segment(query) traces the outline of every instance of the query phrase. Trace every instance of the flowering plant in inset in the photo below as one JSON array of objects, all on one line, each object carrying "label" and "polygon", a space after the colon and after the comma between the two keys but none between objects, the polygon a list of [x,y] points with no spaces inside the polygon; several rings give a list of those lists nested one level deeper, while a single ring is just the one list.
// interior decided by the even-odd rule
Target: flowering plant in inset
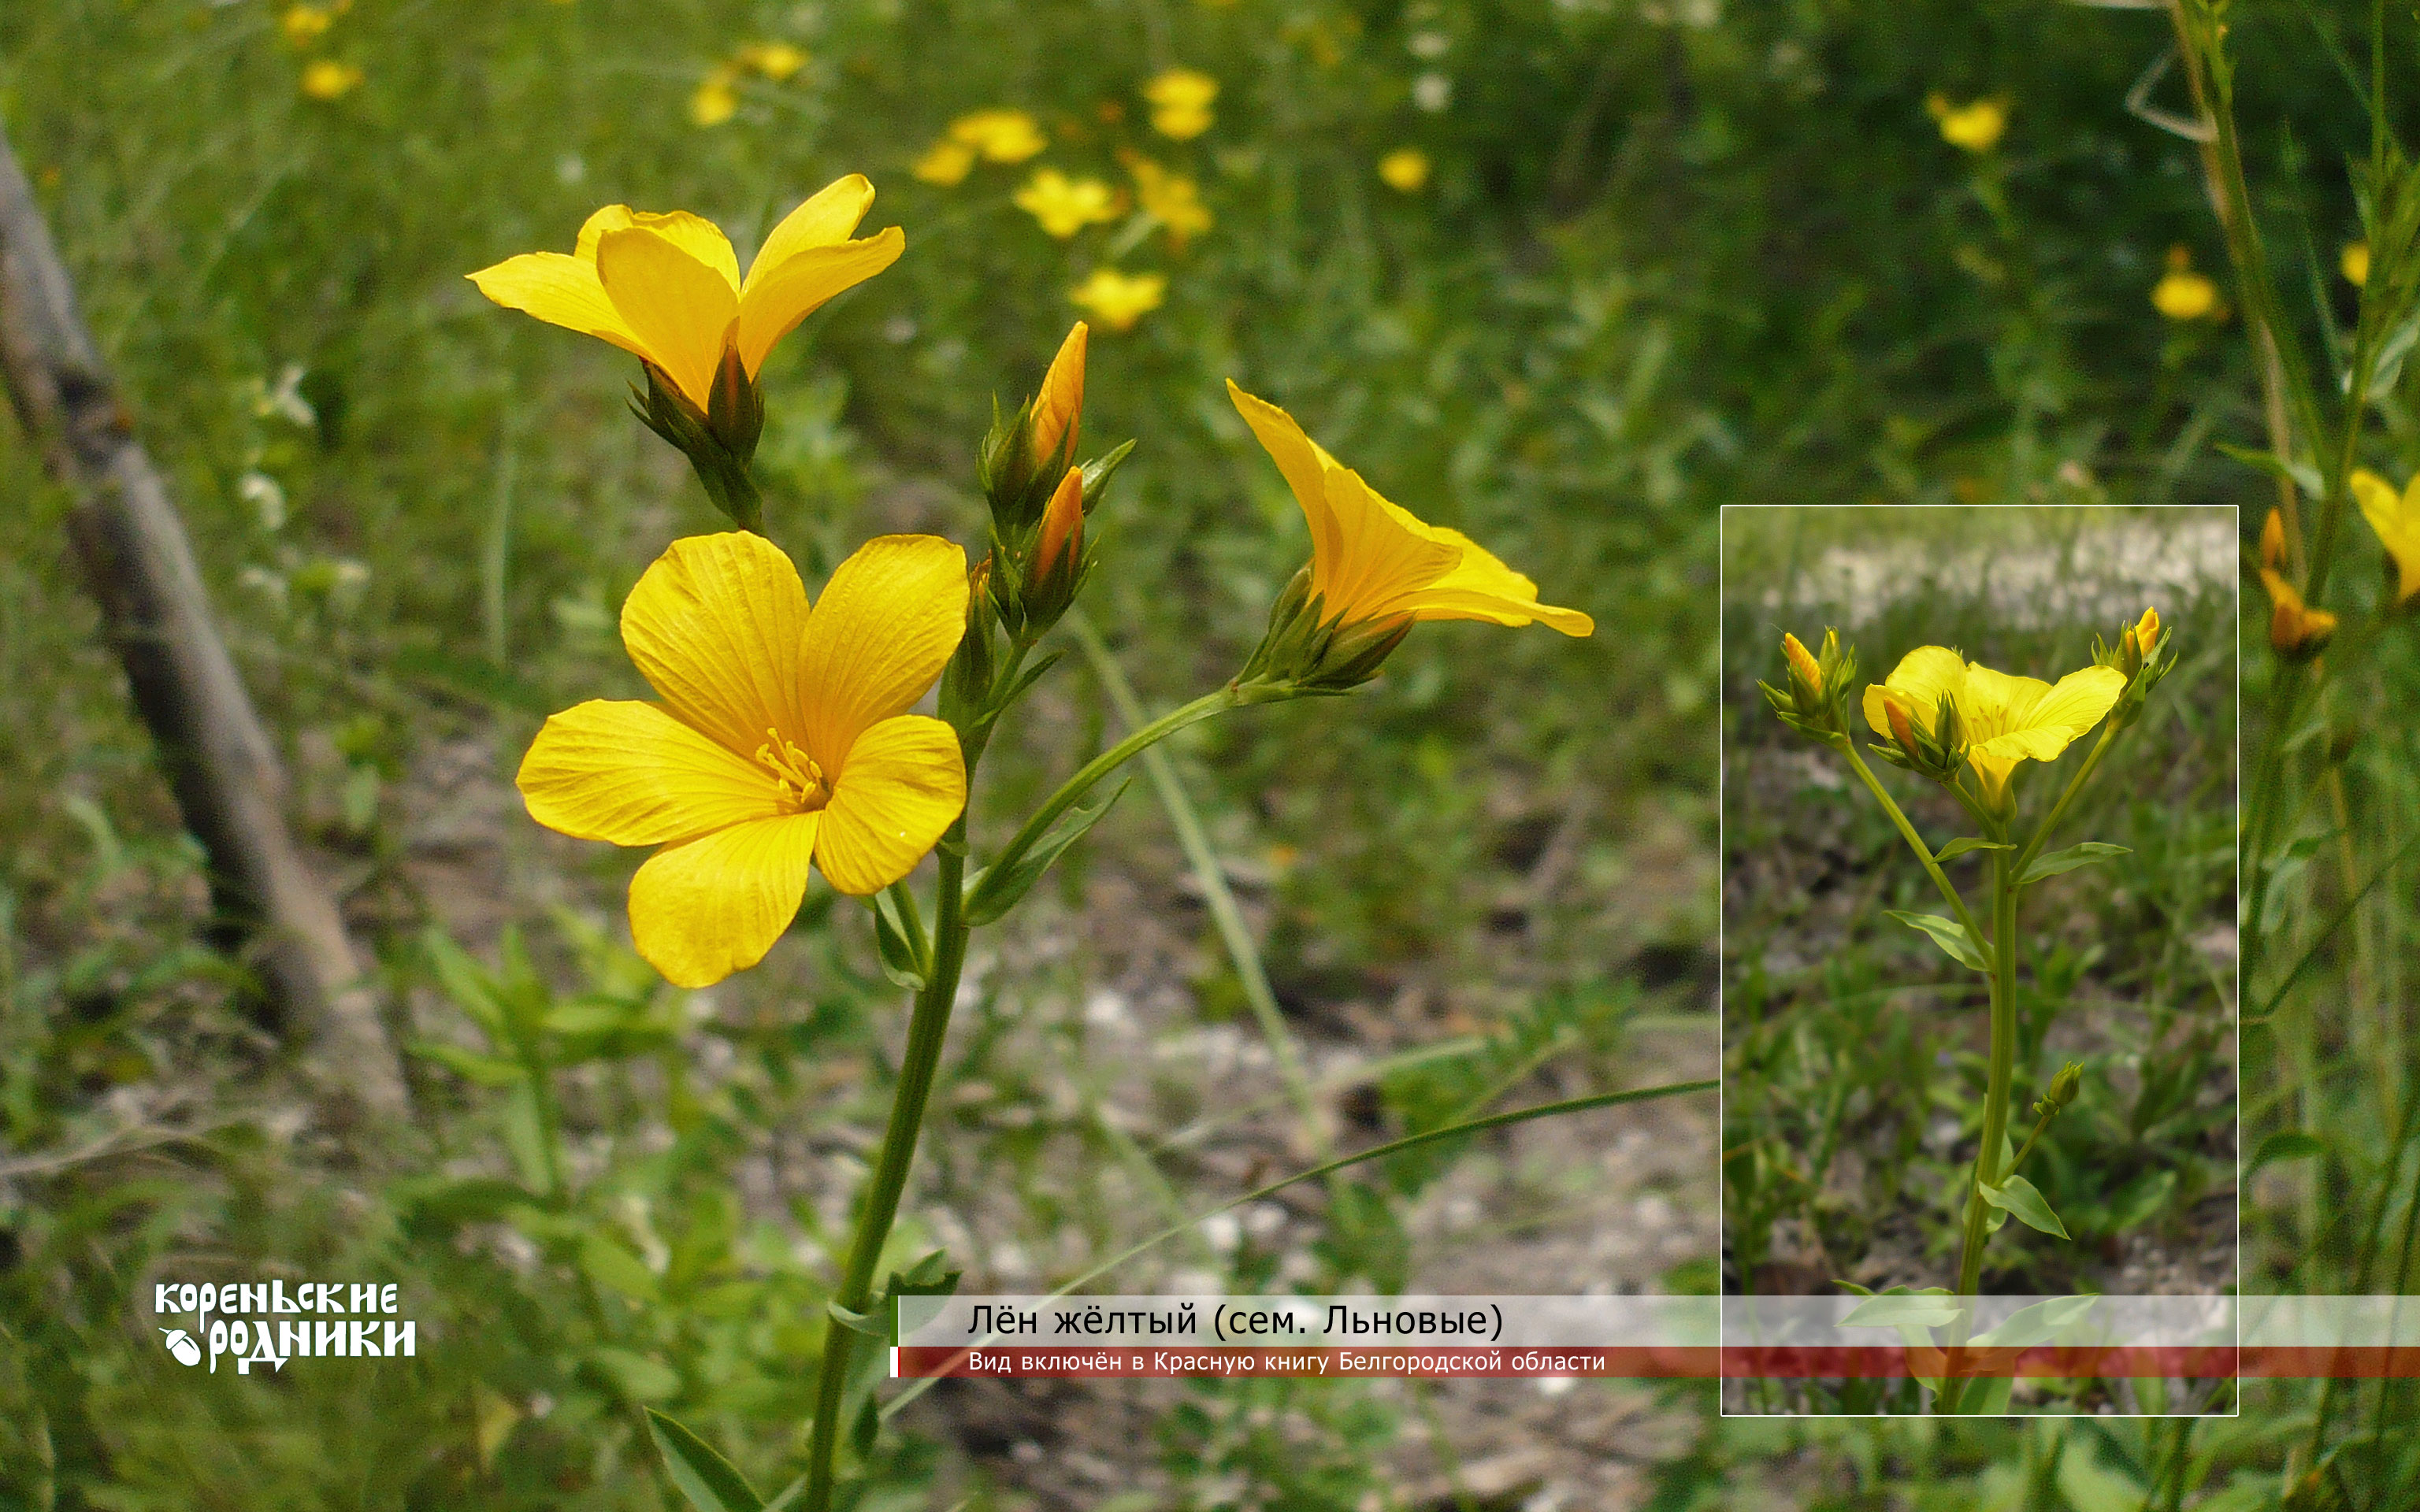
[{"label": "flowering plant in inset", "polygon": [[[876,1430],[867,1338],[888,1342],[892,1300],[955,1285],[939,1251],[878,1287],[876,1278],[935,1081],[972,930],[1002,918],[1097,821],[1123,789],[1095,793],[1125,764],[1183,728],[1242,706],[1345,692],[1373,677],[1418,621],[1459,618],[1590,634],[1588,615],[1539,602],[1536,585],[1461,533],[1416,519],[1318,447],[1285,412],[1230,385],[1231,396],[1293,489],[1311,527],[1312,557],[1277,602],[1265,638],[1233,679],[1132,733],[1077,771],[985,855],[970,837],[969,795],[992,734],[1059,657],[1044,646],[1100,566],[1096,507],[1134,441],[1083,455],[1088,326],[1074,325],[1032,399],[998,419],[977,452],[988,517],[974,554],[938,535],[882,535],[844,560],[813,599],[790,558],[766,537],[750,464],[765,409],[755,380],[766,351],[810,309],[898,256],[901,233],[851,239],[873,190],[852,176],[807,201],[772,233],[744,282],[730,245],[708,221],[610,208],[592,218],[574,255],[531,254],[473,275],[490,299],[624,347],[646,364],[645,420],[684,454],[740,531],[676,539],[639,580],[621,610],[622,640],[657,699],[586,702],[549,718],[523,759],[517,782],[534,820],[575,838],[655,848],[628,887],[629,923],[638,953],[676,985],[702,988],[758,964],[790,927],[814,878],[866,903],[884,973],[913,996],[894,1101],[829,1310],[799,1506],[830,1512],[843,1432],[863,1453]],[[1106,213],[1109,190],[1044,170],[1018,202],[1061,235]],[[1120,329],[1160,300],[1161,282],[1121,289],[1105,268],[1077,295]],[[1171,231],[1207,227],[1189,181],[1162,177],[1144,185]],[[1030,145],[1003,112],[961,145],[1006,159]],[[933,888],[921,900],[910,880],[930,856]],[[912,712],[936,690],[936,717]]]},{"label": "flowering plant in inset", "polygon": [[[1890,917],[1925,934],[1961,965],[1987,979],[1991,1004],[1990,1056],[1979,1147],[1963,1195],[1961,1252],[1955,1297],[1971,1299],[1979,1289],[1985,1244],[2009,1216],[2064,1240],[2069,1236],[2051,1201],[2018,1170],[2044,1126],[2077,1097],[2080,1072],[2071,1064],[2047,1079],[2034,1105],[2035,1128],[2022,1148],[2011,1149],[2010,1113],[2017,1065],[2016,979],[2019,903],[2028,889],[2071,871],[2127,853],[2122,847],[2089,841],[2046,853],[2059,822],[2177,659],[2172,637],[2149,609],[2107,643],[2096,637],[2093,663],[2051,681],[1996,671],[1937,644],[1908,651],[1882,682],[1867,684],[1855,700],[1857,720],[1848,715],[1857,667],[1856,653],[1827,629],[1818,653],[1785,633],[1783,687],[1758,685],[1780,719],[1839,754],[1916,855],[1950,910],[1948,916],[1892,911]],[[1967,812],[1976,832],[1933,847],[1880,782],[1857,748],[1861,733],[1871,754],[1935,784]],[[2018,823],[2025,764],[2054,762],[2097,726],[2102,733],[2055,800],[2026,833]],[[1980,918],[1941,863],[1975,852],[1988,857],[1988,897]],[[1964,1389],[1951,1350],[1952,1368],[1932,1381],[1938,1411],[1956,1412]]]}]

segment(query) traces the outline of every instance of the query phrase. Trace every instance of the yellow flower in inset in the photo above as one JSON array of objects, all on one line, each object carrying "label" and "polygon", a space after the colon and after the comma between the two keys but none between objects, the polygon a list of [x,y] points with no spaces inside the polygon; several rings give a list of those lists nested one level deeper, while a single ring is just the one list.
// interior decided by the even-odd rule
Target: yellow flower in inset
[{"label": "yellow flower in inset", "polygon": [[733,61],[736,68],[753,71],[772,83],[784,83],[805,66],[809,57],[803,51],[786,42],[772,41],[743,45],[735,54]]},{"label": "yellow flower in inset", "polygon": [[2316,655],[2330,640],[2338,622],[2334,612],[2307,608],[2299,591],[2279,571],[2264,566],[2259,572],[2265,589],[2273,605],[2270,634],[2273,648],[2287,658],[2298,660]]},{"label": "yellow flower in inset", "polygon": [[1047,167],[1039,170],[1013,197],[1013,204],[1033,216],[1049,236],[1063,239],[1073,237],[1086,225],[1116,219],[1115,196],[1109,184],[1094,178],[1072,179],[1057,168]]},{"label": "yellow flower in inset", "polygon": [[1141,208],[1166,226],[1171,246],[1180,252],[1193,236],[1205,232],[1214,224],[1213,217],[1200,200],[1198,186],[1193,178],[1173,174],[1151,160],[1137,157],[1129,164]]},{"label": "yellow flower in inset", "polygon": [[334,14],[325,7],[298,3],[288,8],[280,17],[280,26],[287,41],[297,49],[306,47],[327,32],[334,21]]},{"label": "yellow flower in inset", "polygon": [[1146,82],[1140,92],[1153,108],[1151,124],[1157,132],[1176,140],[1187,140],[1203,133],[1212,125],[1215,117],[1209,107],[1219,92],[1219,84],[1210,76],[1194,69],[1181,68],[1166,70]]},{"label": "yellow flower in inset", "polygon": [[2169,249],[2166,271],[2151,292],[2151,301],[2158,312],[2170,320],[2185,323],[2211,316],[2219,306],[2219,291],[2214,282],[2192,268],[2190,252],[2180,244]]},{"label": "yellow flower in inset", "polygon": [[1938,124],[1941,136],[1946,142],[1970,153],[1980,155],[1992,151],[2003,137],[2009,122],[2009,107],[2006,97],[1983,99],[1955,106],[1938,91],[1928,98],[1927,109]]},{"label": "yellow flower in inset", "polygon": [[718,66],[707,74],[691,96],[689,111],[692,123],[700,129],[709,129],[727,122],[737,114],[738,102],[735,78],[729,69]]},{"label": "yellow flower in inset", "polygon": [[1431,171],[1431,163],[1426,154],[1418,148],[1406,147],[1398,148],[1385,155],[1377,163],[1377,173],[1382,181],[1398,192],[1407,194],[1418,193],[1427,183]]},{"label": "yellow flower in inset", "polygon": [[301,93],[313,100],[325,102],[339,99],[359,85],[365,79],[363,70],[355,66],[325,58],[313,61],[304,68],[300,80]]},{"label": "yellow flower in inset", "polygon": [[702,988],[757,963],[793,920],[814,863],[838,892],[868,896],[905,876],[963,810],[967,785],[957,736],[945,722],[907,712],[938,679],[963,633],[970,588],[962,548],[937,536],[877,536],[841,564],[813,609],[791,560],[758,534],[734,532],[676,540],[633,589],[620,615],[624,644],[661,702],[591,701],[549,718],[523,760],[516,781],[534,820],[574,838],[661,847],[632,878],[628,912],[637,950],[677,986]]},{"label": "yellow flower in inset", "polygon": [[1358,473],[1342,465],[1309,438],[1290,414],[1228,381],[1230,398],[1285,477],[1309,523],[1312,545],[1310,589],[1319,599],[1321,624],[1345,626],[1385,621],[1476,620],[1511,627],[1541,622],[1569,636],[1588,636],[1594,626],[1587,613],[1540,603],[1535,584],[1457,531],[1428,525],[1374,491]]},{"label": "yellow flower in inset", "polygon": [[1127,275],[1113,269],[1095,269],[1082,284],[1069,293],[1070,301],[1115,332],[1130,331],[1143,315],[1162,305],[1168,281],[1159,273]]},{"label": "yellow flower in inset", "polygon": [[2385,480],[2366,470],[2355,470],[2350,481],[2357,503],[2396,567],[2397,578],[2395,596],[2397,606],[2410,602],[2420,591],[2420,475],[2399,494]]},{"label": "yellow flower in inset", "polygon": [[2369,276],[2371,257],[2369,246],[2365,240],[2345,245],[2340,254],[2340,270],[2345,279],[2357,287],[2365,286]]},{"label": "yellow flower in inset", "polygon": [[469,275],[489,299],[554,324],[597,336],[643,358],[701,411],[708,411],[715,378],[732,353],[752,381],[773,345],[826,301],[890,267],[904,248],[904,233],[892,226],[871,238],[849,239],[876,193],[863,176],[850,175],[834,181],[791,212],[764,240],[743,284],[730,241],[711,222],[686,212],[648,213],[613,204],[595,213],[582,228],[574,254],[526,254]]},{"label": "yellow flower in inset", "polygon": [[1957,651],[1934,645],[1908,652],[1882,685],[1868,685],[1861,706],[1869,727],[1886,741],[1898,738],[1890,715],[1894,704],[1927,729],[1939,729],[1937,709],[1946,699],[1952,704],[1986,807],[2006,812],[2009,777],[2019,761],[2051,762],[2108,714],[2127,687],[2127,676],[2113,667],[2093,666],[2067,674],[2055,686],[2034,678],[2009,675],[1965,660]]},{"label": "yellow flower in inset", "polygon": [[945,140],[933,144],[910,167],[911,175],[919,180],[943,187],[954,186],[963,181],[971,170],[976,160],[975,149],[962,143]]},{"label": "yellow flower in inset", "polygon": [[974,149],[986,161],[1002,163],[1017,163],[1037,155],[1047,147],[1048,140],[1034,118],[1023,110],[998,108],[970,113],[952,121],[947,139]]}]

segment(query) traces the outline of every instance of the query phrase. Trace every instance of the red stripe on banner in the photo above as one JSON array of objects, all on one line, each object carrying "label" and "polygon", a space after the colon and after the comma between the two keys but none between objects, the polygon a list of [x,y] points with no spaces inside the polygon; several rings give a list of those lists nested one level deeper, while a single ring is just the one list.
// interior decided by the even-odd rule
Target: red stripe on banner
[{"label": "red stripe on banner", "polygon": [[[1512,1378],[1730,1379],[1884,1379],[1947,1374],[1948,1350],[1895,1346],[1728,1347],[1599,1346],[1557,1348],[1378,1346],[1285,1349],[1120,1347],[1083,1349],[1009,1345],[974,1349],[910,1345],[895,1350],[892,1373],[899,1378],[967,1376],[1066,1379],[1239,1376],[1311,1379],[1343,1377],[1451,1379]],[[2182,1346],[2044,1347],[1965,1350],[1958,1367],[1962,1375],[2054,1379],[2175,1378],[2420,1379],[2420,1348],[2377,1348]]]}]

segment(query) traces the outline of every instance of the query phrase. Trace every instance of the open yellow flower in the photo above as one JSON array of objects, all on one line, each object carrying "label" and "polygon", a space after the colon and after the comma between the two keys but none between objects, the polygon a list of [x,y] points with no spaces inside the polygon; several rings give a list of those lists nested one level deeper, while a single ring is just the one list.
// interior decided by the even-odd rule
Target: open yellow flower
[{"label": "open yellow flower", "polygon": [[299,85],[302,94],[312,100],[324,102],[338,100],[361,85],[365,75],[359,67],[322,57],[308,64],[302,71]]},{"label": "open yellow flower", "polygon": [[1024,111],[1008,108],[991,108],[971,113],[954,119],[948,130],[948,139],[971,148],[988,162],[1006,163],[1019,162],[1041,153],[1047,147],[1047,138],[1032,116]]},{"label": "open yellow flower", "polygon": [[1417,193],[1427,183],[1431,171],[1431,162],[1426,154],[1416,147],[1404,147],[1390,151],[1379,160],[1376,171],[1382,181],[1399,193],[1409,194]]},{"label": "open yellow flower", "polygon": [[1207,131],[1215,119],[1210,105],[1219,92],[1218,81],[1198,70],[1179,68],[1163,71],[1147,82],[1140,91],[1152,107],[1152,124],[1156,131],[1174,140],[1187,140]]},{"label": "open yellow flower", "polygon": [[2396,602],[2400,607],[2420,593],[2420,475],[2399,494],[2384,479],[2366,470],[2356,470],[2350,480],[2357,503],[2397,568]]},{"label": "open yellow flower", "polygon": [[1171,249],[1181,252],[1191,238],[1210,229],[1214,223],[1211,213],[1200,199],[1198,183],[1191,177],[1171,173],[1151,159],[1135,157],[1129,165],[1141,208],[1164,224]]},{"label": "open yellow flower", "polygon": [[1917,648],[1906,654],[1882,685],[1868,685],[1862,709],[1869,727],[1885,741],[1899,738],[1891,717],[1893,705],[1928,729],[1936,728],[1937,709],[1946,699],[1957,712],[1971,765],[1988,807],[2005,807],[2010,775],[2021,761],[2051,762],[2108,714],[2127,687],[2128,677],[2114,668],[2095,666],[2070,672],[2055,685],[1968,663],[1957,651],[1935,645]]},{"label": "open yellow flower", "polygon": [[904,234],[894,226],[870,238],[850,239],[876,193],[866,177],[851,174],[836,180],[798,207],[768,235],[743,282],[733,247],[712,222],[687,212],[649,213],[613,204],[594,213],[581,230],[574,254],[528,253],[468,275],[489,300],[546,321],[606,340],[653,364],[680,394],[706,412],[718,371],[734,353],[752,382],[771,347],[822,303],[889,267],[904,249]]},{"label": "open yellow flower", "polygon": [[2189,251],[2180,244],[2169,250],[2166,270],[2152,290],[2151,301],[2158,312],[2172,321],[2187,322],[2213,316],[2219,310],[2219,290],[2213,280],[2193,269]]},{"label": "open yellow flower", "polygon": [[906,875],[963,810],[967,785],[957,735],[942,721],[907,712],[938,679],[963,634],[970,591],[963,549],[936,536],[877,536],[842,563],[813,609],[791,560],[760,535],[735,532],[677,539],[639,580],[620,616],[624,644],[661,702],[591,701],[550,718],[527,752],[516,781],[535,820],[574,838],[661,847],[633,876],[628,909],[636,949],[677,986],[703,987],[758,962],[789,925],[804,894],[811,860],[839,892],[870,895]]},{"label": "open yellow flower", "polygon": [[1037,171],[1013,196],[1013,204],[1034,217],[1047,234],[1061,239],[1072,238],[1086,225],[1116,219],[1117,211],[1114,193],[1107,183],[1093,177],[1072,178],[1057,168],[1046,167]]},{"label": "open yellow flower", "polygon": [[2337,616],[2329,610],[2309,608],[2294,584],[2276,570],[2265,566],[2259,571],[2263,585],[2273,604],[2270,637],[2273,649],[2286,657],[2298,660],[2316,655],[2328,642],[2338,624]]},{"label": "open yellow flower", "polygon": [[1312,441],[1288,413],[1229,381],[1230,398],[1279,467],[1309,520],[1312,542],[1310,588],[1320,597],[1322,623],[1344,625],[1381,621],[1477,620],[1508,626],[1543,623],[1571,637],[1591,635],[1592,620],[1581,611],[1539,603],[1536,584],[1456,531],[1426,524],[1385,498]]},{"label": "open yellow flower", "polygon": [[2009,121],[2009,107],[2006,98],[1983,98],[1964,104],[1954,104],[1937,91],[1927,99],[1927,109],[1936,121],[1944,141],[1967,152],[1979,155],[1991,151],[2004,136]]},{"label": "open yellow flower", "polygon": [[1159,307],[1164,301],[1168,280],[1160,273],[1125,274],[1110,268],[1097,268],[1068,295],[1071,302],[1085,310],[1114,332],[1129,332],[1144,314]]}]

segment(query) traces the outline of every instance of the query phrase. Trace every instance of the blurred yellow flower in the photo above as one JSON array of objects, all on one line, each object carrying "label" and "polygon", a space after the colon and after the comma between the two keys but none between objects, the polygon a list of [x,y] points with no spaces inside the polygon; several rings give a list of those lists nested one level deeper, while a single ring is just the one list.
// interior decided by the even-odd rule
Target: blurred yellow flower
[{"label": "blurred yellow flower", "polygon": [[1086,225],[1113,220],[1117,213],[1110,186],[1095,178],[1071,179],[1057,168],[1047,167],[1039,170],[1012,198],[1015,205],[1033,216],[1049,236],[1063,239],[1073,237]]},{"label": "blurred yellow flower", "polygon": [[2210,316],[2219,308],[2219,292],[2214,281],[2192,269],[2189,250],[2179,244],[2168,252],[2166,271],[2151,291],[2151,301],[2159,313],[2172,321],[2187,322]]},{"label": "blurred yellow flower", "polygon": [[1983,99],[1954,106],[1944,95],[1936,92],[1928,97],[1927,109],[1938,124],[1943,140],[1972,154],[1989,153],[1999,143],[2008,126],[2009,107],[2005,97]]},{"label": "blurred yellow flower", "polygon": [[2371,258],[2370,250],[2366,240],[2345,245],[2340,254],[2340,270],[2344,278],[2357,287],[2366,285],[2369,274]]},{"label": "blurred yellow flower", "polygon": [[2365,469],[2356,469],[2349,481],[2358,504],[2397,569],[2396,602],[2399,607],[2420,594],[2420,474],[2399,494],[2382,478]]},{"label": "blurred yellow flower", "polygon": [[1197,183],[1190,177],[1172,174],[1152,160],[1136,157],[1129,165],[1141,208],[1167,227],[1170,244],[1180,252],[1192,237],[1207,231],[1214,224],[1212,215],[1201,202]]},{"label": "blurred yellow flower", "polygon": [[1426,524],[1383,497],[1311,440],[1288,413],[1228,382],[1231,400],[1280,469],[1310,524],[1311,539],[1311,589],[1318,599],[1320,624],[1342,626],[1382,621],[1477,620],[1512,627],[1541,622],[1571,637],[1591,635],[1592,620],[1581,611],[1539,603],[1536,584],[1458,532]]},{"label": "blurred yellow flower", "polygon": [[1130,331],[1144,314],[1161,306],[1168,283],[1164,275],[1154,273],[1127,275],[1109,268],[1096,269],[1084,283],[1070,292],[1070,301],[1115,332]]},{"label": "blurred yellow flower", "polygon": [[620,614],[624,645],[662,702],[592,701],[550,717],[523,759],[516,781],[534,820],[574,838],[660,847],[633,876],[628,903],[636,949],[676,986],[702,988],[757,963],[788,927],[803,897],[811,861],[838,892],[869,896],[907,874],[963,810],[967,785],[957,736],[945,722],[908,712],[939,676],[963,633],[970,589],[963,549],[933,535],[876,536],[842,563],[813,608],[790,558],[758,534],[733,532],[676,540],[642,578]]},{"label": "blurred yellow flower", "polygon": [[727,122],[737,114],[738,100],[732,72],[724,67],[717,66],[703,80],[690,100],[689,114],[693,124],[702,129],[709,129]]},{"label": "blurred yellow flower", "polygon": [[2280,572],[2265,566],[2259,571],[2263,585],[2273,605],[2270,634],[2273,648],[2284,656],[2297,660],[2318,654],[2331,638],[2339,621],[2332,611],[2309,609],[2297,589]]},{"label": "blurred yellow flower", "polygon": [[871,238],[849,239],[873,200],[875,190],[861,175],[838,179],[798,207],[765,238],[743,284],[729,239],[710,222],[687,212],[639,213],[623,205],[608,206],[588,218],[572,254],[525,254],[468,275],[489,300],[554,324],[597,336],[643,358],[702,412],[708,411],[717,378],[735,358],[752,382],[771,347],[820,304],[889,267],[904,249],[904,234],[893,226]]},{"label": "blurred yellow flower", "polygon": [[350,92],[364,81],[364,70],[354,66],[325,58],[312,61],[303,69],[299,83],[302,94],[315,100],[333,101]]},{"label": "blurred yellow flower", "polygon": [[974,149],[986,161],[1002,163],[1017,163],[1039,154],[1047,147],[1047,139],[1033,116],[1021,110],[998,108],[974,112],[953,120],[948,131],[948,139]]},{"label": "blurred yellow flower", "polygon": [[917,159],[910,168],[911,176],[922,181],[945,187],[954,186],[967,178],[976,160],[975,149],[962,143],[945,140],[937,143]]},{"label": "blurred yellow flower", "polygon": [[1215,117],[1209,107],[1219,92],[1219,85],[1213,77],[1193,69],[1180,68],[1163,71],[1145,83],[1140,92],[1153,107],[1152,125],[1156,131],[1175,140],[1187,140],[1203,133],[1212,124]]},{"label": "blurred yellow flower", "polygon": [[2017,763],[2027,760],[2049,763],[2106,716],[2127,686],[2128,678],[2115,668],[2093,666],[2065,675],[2055,686],[1966,662],[1958,652],[1936,645],[1916,648],[1905,656],[1882,685],[1868,685],[1861,706],[1869,727],[1886,741],[1898,737],[1890,717],[1894,707],[1908,717],[1920,716],[1927,729],[1939,729],[1938,706],[1947,700],[1955,709],[1985,806],[2005,813],[2009,801],[2008,783]]},{"label": "blurred yellow flower", "polygon": [[1426,154],[1418,148],[1406,147],[1398,148],[1383,156],[1377,165],[1378,176],[1388,187],[1406,194],[1415,193],[1425,186],[1431,172],[1431,162]]},{"label": "blurred yellow flower", "polygon": [[326,33],[333,23],[334,14],[326,8],[318,5],[297,4],[287,9],[280,18],[281,28],[287,41],[296,48],[306,47]]},{"label": "blurred yellow flower", "polygon": [[773,41],[746,44],[735,54],[733,61],[737,68],[752,71],[773,83],[784,82],[797,73],[809,59],[803,51],[786,42]]}]

